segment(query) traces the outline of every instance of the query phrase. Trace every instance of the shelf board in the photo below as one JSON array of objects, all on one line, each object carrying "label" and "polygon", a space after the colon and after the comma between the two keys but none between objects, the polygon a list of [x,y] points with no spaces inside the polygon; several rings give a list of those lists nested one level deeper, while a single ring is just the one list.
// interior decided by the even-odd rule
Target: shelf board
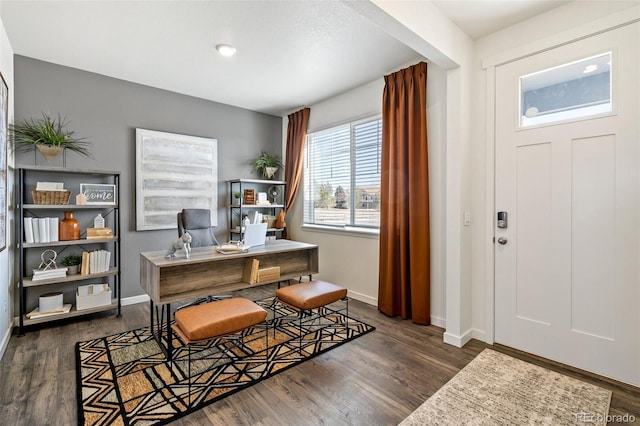
[{"label": "shelf board", "polygon": [[50,279],[46,279],[33,281],[30,276],[23,279],[23,287],[34,287],[38,286],[62,283],[70,282],[87,280],[97,278],[118,275],[118,268],[110,268],[109,272],[90,274],[84,274],[66,275],[65,277],[61,277]]},{"label": "shelf board", "polygon": [[284,181],[269,180],[257,179],[235,179],[231,180],[226,181],[231,184],[243,183],[260,184],[280,185],[284,185],[287,183]]},{"label": "shelf board", "polygon": [[120,175],[120,171],[104,170],[93,170],[81,169],[58,167],[41,166],[27,165],[16,165],[14,169],[23,169],[28,171],[41,172],[52,172],[61,173],[76,174],[99,175]]},{"label": "shelf board", "polygon": [[245,204],[241,205],[232,205],[228,207],[238,209],[243,208],[284,208],[284,205],[280,204],[259,205],[253,204]]},{"label": "shelf board", "polygon": [[80,245],[100,243],[106,243],[119,241],[117,235],[116,237],[83,239],[63,241],[59,241],[43,243],[23,243],[23,248],[51,247],[56,246],[63,246]]},{"label": "shelf board", "polygon": [[35,204],[24,204],[22,209],[29,210],[77,210],[100,209],[115,209],[119,206],[112,204],[97,204],[75,205],[63,205],[59,204],[55,205]]},{"label": "shelf board", "polygon": [[[284,228],[267,228],[267,232],[279,232],[284,231]],[[230,230],[230,232],[234,234],[241,234],[242,232],[238,230],[234,229]]]},{"label": "shelf board", "polygon": [[25,315],[23,318],[23,323],[25,326],[48,322],[62,319],[67,318],[81,316],[89,314],[117,309],[118,305],[116,299],[113,299],[111,304],[87,309],[84,309],[79,311],[75,309],[75,306],[73,306],[70,312],[57,314],[38,318],[28,319]]}]

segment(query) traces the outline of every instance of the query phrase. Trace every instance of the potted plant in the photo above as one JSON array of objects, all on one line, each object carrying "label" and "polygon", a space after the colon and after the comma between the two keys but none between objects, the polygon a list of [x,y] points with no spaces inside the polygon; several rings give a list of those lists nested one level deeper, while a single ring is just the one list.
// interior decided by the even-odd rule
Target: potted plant
[{"label": "potted plant", "polygon": [[67,270],[68,275],[73,275],[79,273],[79,268],[82,262],[82,256],[75,254],[71,254],[62,258],[61,265],[68,267],[68,272]]},{"label": "potted plant", "polygon": [[274,176],[278,169],[283,166],[283,165],[279,156],[270,154],[264,151],[262,151],[261,155],[257,159],[253,160],[251,164],[256,171],[260,171],[264,177],[270,179]]},{"label": "potted plant", "polygon": [[28,120],[24,120],[9,126],[9,135],[12,147],[15,152],[28,152],[36,147],[49,162],[66,149],[72,151],[89,158],[93,158],[93,155],[88,151],[87,146],[90,143],[84,138],[80,138],[74,137],[74,132],[66,129],[67,124],[66,119],[58,115],[57,119],[50,116],[42,112],[42,118],[37,120],[32,119]]}]

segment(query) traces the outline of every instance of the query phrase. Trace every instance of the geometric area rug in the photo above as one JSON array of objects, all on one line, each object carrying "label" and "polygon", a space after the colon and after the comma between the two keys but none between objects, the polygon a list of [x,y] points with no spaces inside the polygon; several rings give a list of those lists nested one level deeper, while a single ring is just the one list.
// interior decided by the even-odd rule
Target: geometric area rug
[{"label": "geometric area rug", "polygon": [[436,425],[566,425],[586,424],[606,425],[612,393],[604,389],[563,375],[489,349],[486,349],[404,420],[399,426]]},{"label": "geometric area rug", "polygon": [[[323,307],[313,311],[319,315],[304,317],[302,324],[303,339],[301,348],[299,341],[300,325],[298,320],[288,320],[279,317],[295,315],[295,311],[271,298],[255,301],[267,310],[270,319],[275,308],[278,319],[269,326],[268,347],[265,347],[265,327],[250,327],[242,332],[243,346],[230,339],[216,339],[200,344],[191,344],[191,378],[188,377],[187,358],[188,351],[174,334],[173,343],[173,363],[169,364],[148,326],[137,329],[83,342],[76,343],[76,368],[78,425],[160,425],[168,423],[285,370],[372,331],[374,327]],[[191,382],[191,393],[189,394],[189,378]]]}]

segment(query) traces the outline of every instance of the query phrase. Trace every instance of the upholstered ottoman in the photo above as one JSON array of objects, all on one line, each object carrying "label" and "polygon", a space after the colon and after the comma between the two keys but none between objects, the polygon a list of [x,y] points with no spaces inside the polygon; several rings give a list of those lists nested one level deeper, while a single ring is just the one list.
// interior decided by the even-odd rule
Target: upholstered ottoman
[{"label": "upholstered ottoman", "polygon": [[337,301],[343,299],[347,296],[347,289],[341,287],[332,283],[317,280],[296,284],[276,290],[276,296],[278,300],[299,310],[309,310],[328,305]]},{"label": "upholstered ottoman", "polygon": [[[204,342],[216,338],[239,333],[247,328],[264,322],[267,316],[266,310],[246,298],[231,298],[188,307],[175,312],[175,322],[171,327],[188,348],[188,405],[191,406],[191,343]],[[268,327],[265,322],[265,363],[267,359],[268,339]]]},{"label": "upholstered ottoman", "polygon": [[[348,304],[347,289],[332,283],[316,280],[284,287],[276,290],[276,300],[297,310],[298,314],[297,318],[299,322],[299,352],[302,353],[302,340],[303,336],[302,319],[305,314],[310,314],[313,309],[324,307],[340,300],[344,300],[346,313],[345,318],[345,330],[348,335]],[[274,319],[275,321],[276,315],[274,310]],[[334,312],[337,310],[329,309]],[[317,317],[320,318],[319,312]]]}]

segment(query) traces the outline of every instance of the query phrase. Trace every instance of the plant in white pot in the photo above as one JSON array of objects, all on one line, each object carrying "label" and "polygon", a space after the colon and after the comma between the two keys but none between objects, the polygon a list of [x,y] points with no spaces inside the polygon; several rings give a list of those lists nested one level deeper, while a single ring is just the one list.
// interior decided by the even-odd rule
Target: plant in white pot
[{"label": "plant in white pot", "polygon": [[71,254],[64,257],[61,262],[64,267],[65,265],[68,269],[68,275],[73,275],[78,273],[80,266],[82,262],[82,256],[75,254]]},{"label": "plant in white pot", "polygon": [[282,162],[279,156],[274,154],[270,154],[262,150],[260,157],[252,161],[253,168],[256,170],[261,172],[263,176],[268,179],[272,179],[279,168],[283,166]]},{"label": "plant in white pot", "polygon": [[89,158],[94,158],[87,148],[89,142],[84,138],[80,138],[74,137],[74,132],[66,129],[67,124],[66,119],[58,115],[57,119],[43,113],[41,119],[36,120],[32,119],[28,120],[23,120],[9,126],[9,134],[11,145],[15,152],[27,152],[37,148],[46,159],[50,162],[66,149],[72,151]]}]

